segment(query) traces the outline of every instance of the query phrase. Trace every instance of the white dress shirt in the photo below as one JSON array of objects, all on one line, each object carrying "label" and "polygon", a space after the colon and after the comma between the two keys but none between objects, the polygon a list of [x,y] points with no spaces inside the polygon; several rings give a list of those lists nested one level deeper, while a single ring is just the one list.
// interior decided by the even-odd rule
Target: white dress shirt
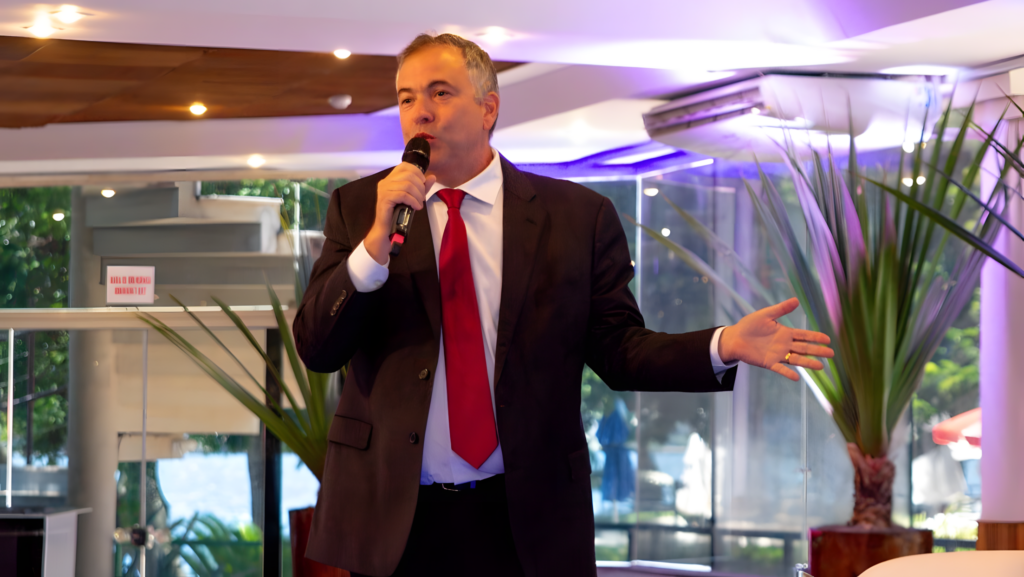
[{"label": "white dress shirt", "polygon": [[[466,225],[471,265],[479,309],[492,407],[494,412],[495,354],[502,276],[503,206],[503,177],[499,154],[492,149],[494,159],[482,172],[458,188],[467,194],[459,210]],[[444,348],[443,329],[424,439],[424,450],[420,480],[421,484],[442,483],[463,483],[505,473],[500,440],[497,448],[479,469],[474,468],[452,450],[448,414],[447,389]],[[359,292],[370,292],[382,286],[389,276],[388,266],[377,263],[360,243],[348,258],[347,265],[351,280]],[[448,220],[447,207],[436,193],[448,186],[436,182],[426,196],[426,209],[437,263],[444,230]],[[720,329],[713,336],[710,353],[713,367],[719,377],[736,363],[725,365],[717,354]]]}]

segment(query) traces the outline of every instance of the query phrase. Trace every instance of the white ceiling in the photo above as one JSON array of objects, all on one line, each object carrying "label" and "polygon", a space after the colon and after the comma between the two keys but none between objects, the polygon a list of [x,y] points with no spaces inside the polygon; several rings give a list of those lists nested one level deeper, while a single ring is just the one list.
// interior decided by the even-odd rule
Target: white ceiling
[{"label": "white ceiling", "polygon": [[[329,52],[339,47],[367,54],[395,54],[419,31],[453,31],[479,41],[496,59],[539,63],[502,73],[502,111],[494,143],[521,161],[536,161],[540,149],[552,163],[588,155],[598,143],[609,148],[634,143],[639,137],[639,115],[645,99],[658,98],[750,68],[871,73],[919,65],[969,67],[1024,54],[1024,35],[1017,30],[1024,19],[1024,2],[1017,0],[787,0],[633,0],[626,2],[563,0],[519,0],[499,3],[464,0],[437,2],[345,0],[84,0],[80,10],[94,14],[53,34],[54,38],[141,43]],[[298,119],[59,125],[23,130],[0,130],[0,174],[102,170],[163,170],[234,167],[252,152],[261,152],[284,169],[350,167],[361,163],[368,169],[386,162],[400,145],[396,128],[352,115]],[[0,4],[0,35],[22,36],[38,14],[61,6],[8,0]],[[496,25],[511,35],[502,43],[482,34]],[[603,136],[588,143],[577,135],[587,130]],[[283,141],[272,136],[282,131],[297,135]],[[395,134],[385,137],[376,132],[395,129]]]},{"label": "white ceiling", "polygon": [[[411,0],[366,1],[310,0],[87,0],[80,10],[93,14],[55,33],[53,37],[83,40],[327,52],[343,47],[360,54],[395,54],[416,34],[427,30],[450,31],[481,40],[496,59],[579,64],[707,70],[810,65],[859,60],[864,55],[877,52],[878,45],[833,44],[871,32],[882,46],[907,43],[903,33],[877,36],[879,31],[959,8],[936,33],[932,22],[921,26],[944,38],[968,25],[1009,26],[1016,18],[1006,18],[1004,10],[1021,11],[1020,1],[996,0],[979,4],[976,0],[715,0],[632,0],[628,2],[603,0],[517,0],[511,3],[462,0],[428,3]],[[24,28],[38,16],[61,5],[6,0],[0,7],[0,35],[28,35]],[[992,56],[983,43],[944,49],[937,58],[979,62]],[[513,36],[502,43],[482,35],[491,27],[502,27]],[[900,62],[898,51],[886,54],[891,66],[916,62]]]},{"label": "white ceiling", "polygon": [[520,123],[496,132],[492,144],[512,161],[520,163],[540,163],[565,162],[632,144],[638,144],[649,141],[641,115],[663,102],[659,100],[637,99],[612,99],[530,121]]}]

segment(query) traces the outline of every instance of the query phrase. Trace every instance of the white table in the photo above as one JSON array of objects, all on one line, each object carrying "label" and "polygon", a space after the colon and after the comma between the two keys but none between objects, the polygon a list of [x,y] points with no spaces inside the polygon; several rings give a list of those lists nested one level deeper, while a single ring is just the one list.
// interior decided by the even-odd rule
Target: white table
[{"label": "white table", "polygon": [[[0,575],[29,575],[41,577],[74,577],[75,573],[78,515],[92,512],[87,508],[34,508],[16,509],[0,509],[0,550],[12,550],[17,552],[12,555],[0,554]],[[26,546],[23,541],[31,541]]]}]

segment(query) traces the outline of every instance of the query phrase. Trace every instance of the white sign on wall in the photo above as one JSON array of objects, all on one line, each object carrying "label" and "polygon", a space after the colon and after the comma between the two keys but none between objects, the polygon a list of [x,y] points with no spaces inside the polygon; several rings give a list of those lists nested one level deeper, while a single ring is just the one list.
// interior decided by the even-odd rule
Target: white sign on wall
[{"label": "white sign on wall", "polygon": [[154,304],[155,266],[108,266],[106,274],[106,298],[107,304]]}]

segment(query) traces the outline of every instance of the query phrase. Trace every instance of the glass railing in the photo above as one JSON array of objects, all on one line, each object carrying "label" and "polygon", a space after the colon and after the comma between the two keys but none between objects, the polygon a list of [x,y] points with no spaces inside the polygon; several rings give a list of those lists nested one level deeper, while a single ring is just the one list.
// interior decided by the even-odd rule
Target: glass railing
[{"label": "glass railing", "polygon": [[[75,485],[96,483],[81,463],[107,459],[114,475],[109,490],[117,499],[110,503],[112,527],[106,538],[114,550],[114,575],[178,576],[224,573],[226,567],[235,574],[260,574],[265,544],[280,546],[285,568],[290,566],[286,519],[280,502],[271,505],[282,529],[271,541],[263,532],[267,504],[263,492],[266,458],[258,421],[169,342],[143,324],[136,313],[147,312],[178,331],[242,383],[247,370],[262,377],[265,365],[218,306],[190,308],[237,357],[237,362],[215,346],[211,340],[180,307],[110,307],[92,309],[6,309],[0,315],[4,338],[0,352],[5,375],[3,416],[4,452],[0,525],[20,517],[35,518],[93,508],[92,496]],[[290,451],[280,456],[286,507],[311,506],[316,499],[317,481]],[[270,306],[232,307],[259,341],[278,326]],[[107,435],[108,448],[69,441],[69,423],[77,434],[92,438]],[[40,541],[47,537],[42,530],[25,532],[21,539]],[[88,414],[68,404],[69,386],[76,403],[88,403]],[[96,405],[80,395],[96,395],[107,410],[96,413]],[[90,368],[107,369],[89,379]],[[256,383],[250,383],[251,393],[261,394]],[[100,346],[83,350],[82,343]]]},{"label": "glass railing", "polygon": [[[172,295],[190,306],[241,361],[222,352],[179,308],[140,307],[165,320],[260,398],[267,377],[263,360],[217,307],[205,307],[216,295],[232,305],[262,344],[267,328],[276,329],[269,307],[234,306],[267,303],[267,282],[287,308],[295,309],[297,278],[306,276],[323,243],[322,229],[331,190],[347,180],[315,178],[210,182],[123,182],[110,185],[0,189],[0,273],[5,291],[0,296],[0,501],[0,519],[15,512],[43,517],[86,502],[96,510],[76,540],[92,545],[78,556],[82,567],[110,566],[109,556],[113,552],[112,575],[137,574],[146,562],[145,575],[180,575],[256,571],[275,556],[263,547],[273,545],[285,575],[291,571],[288,512],[315,504],[318,481],[286,446],[281,445],[270,468],[265,466],[268,452],[259,421],[162,336],[144,332],[133,308],[69,309],[70,285],[78,278],[77,302],[103,303],[91,277],[109,266],[157,266],[156,304],[173,304]],[[188,231],[169,239],[174,251],[147,237],[167,235],[163,225],[200,226],[206,222],[209,242],[196,244]],[[268,470],[279,472],[280,498],[269,503],[264,486]],[[153,205],[140,210],[139,195],[149,195]],[[140,553],[134,541],[145,540],[147,555]],[[287,384],[294,380],[290,371],[282,371]],[[109,481],[109,490],[93,490]]]},{"label": "glass railing", "polygon": [[[102,503],[110,525],[103,537],[114,553],[114,575],[137,573],[145,557],[146,575],[202,574],[213,567],[260,568],[263,543],[278,543],[284,574],[290,569],[287,511],[315,504],[319,483],[286,447],[281,454],[282,501],[271,504],[281,530],[267,536],[266,458],[258,421],[167,341],[151,332],[146,343],[134,308],[64,309],[0,309],[0,374],[2,378],[0,499],[20,511],[62,510],[83,502],[82,471],[75,470],[75,456],[108,455],[112,498]],[[759,370],[740,367],[734,392],[693,394],[613,392],[588,368],[583,372],[581,413],[591,453],[596,556],[601,564],[670,566],[756,575],[791,575],[794,566],[807,560],[807,528],[846,521],[852,507],[852,471],[841,435],[808,386]],[[712,248],[665,202],[667,197],[726,241],[763,283],[783,279],[743,186],[757,170],[751,163],[716,160],[710,164],[607,179],[581,178],[580,182],[612,200],[617,211],[650,226],[714,264]],[[942,418],[977,406],[977,382],[947,367],[976,365],[970,331],[978,323],[968,310],[956,325],[962,332],[944,343],[907,420],[911,438],[896,456],[899,476],[895,484],[894,518],[898,523],[936,528],[936,547],[948,550],[972,547],[978,513],[977,455],[960,456],[943,474],[963,470],[962,494],[938,494],[939,468],[928,465],[949,451],[931,442],[929,426]],[[731,323],[718,289],[622,217],[636,273],[632,286],[646,321],[655,330],[679,332]],[[200,196],[229,195],[278,198],[290,220],[307,228],[322,227],[327,192],[342,181],[246,181],[201,184]],[[103,438],[77,428],[69,396],[93,394],[82,387],[91,361],[105,363],[106,387],[94,418],[104,420]],[[261,383],[265,375],[262,361],[216,307],[194,308]],[[68,258],[50,263],[42,253],[32,257],[53,270],[46,298],[17,306],[67,305]],[[206,353],[216,347],[178,308],[144,307],[172,324]],[[236,307],[259,340],[273,327],[267,307]],[[798,210],[783,166],[762,164],[792,210]],[[272,281],[285,302],[293,299],[291,261]],[[186,302],[197,303],[218,292],[199,281]],[[0,227],[16,243],[30,246],[28,228],[17,238],[9,218]],[[48,221],[46,238],[70,240],[64,229]],[[146,556],[132,541],[132,530],[145,527]],[[220,355],[218,363],[248,377],[228,355]],[[312,254],[297,254],[300,271],[309,270]],[[868,160],[884,167],[890,160],[885,151]],[[276,252],[291,257],[284,234]],[[143,436],[143,405],[149,410]],[[955,380],[954,394],[944,384]]]},{"label": "glass railing", "polygon": [[[740,574],[791,576],[795,565],[807,562],[807,536],[809,527],[847,522],[853,507],[853,472],[842,435],[807,383],[794,383],[771,372],[741,366],[732,393],[625,393],[610,390],[588,369],[583,372],[583,418],[591,453],[596,555],[600,563],[612,566],[663,564]],[[921,395],[905,419],[904,430],[913,431],[892,455],[897,467],[893,499],[893,520],[903,526],[937,527],[935,543],[938,551],[973,547],[972,522],[977,519],[977,456],[941,469],[927,465],[936,459],[950,459],[948,448],[931,443],[930,427],[943,415],[956,414],[977,405],[977,374],[960,367],[976,363],[977,304],[968,307],[940,350],[922,386]],[[746,182],[758,188],[756,164],[717,159],[700,167],[660,168],[658,172],[602,181],[585,176],[580,183],[612,198],[620,212],[633,217],[716,266],[716,250],[664,200],[684,209],[725,243],[761,283],[786,289],[784,277],[746,190]],[[634,289],[648,328],[674,333],[730,324],[736,316],[725,311],[728,300],[711,281],[624,220],[636,273]],[[779,191],[796,222],[802,222],[789,171],[780,164],[762,163],[761,167]],[[860,161],[886,171],[899,160],[899,149],[865,154]],[[734,285],[742,295],[752,290],[737,275]],[[963,492],[934,490],[936,483],[943,487],[964,486]],[[715,268],[720,275],[732,280],[732,268]],[[791,316],[798,325],[804,321],[798,311]]]}]

